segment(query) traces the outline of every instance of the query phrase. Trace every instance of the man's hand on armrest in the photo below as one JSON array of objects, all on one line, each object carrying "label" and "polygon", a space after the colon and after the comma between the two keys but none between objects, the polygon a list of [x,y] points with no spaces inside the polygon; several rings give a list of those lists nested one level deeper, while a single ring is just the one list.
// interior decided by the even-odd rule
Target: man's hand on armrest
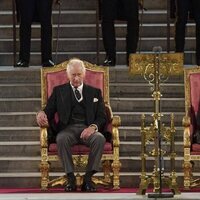
[{"label": "man's hand on armrest", "polygon": [[44,111],[40,111],[36,114],[36,118],[37,124],[41,127],[48,127],[49,126],[48,121],[47,115],[46,115]]}]

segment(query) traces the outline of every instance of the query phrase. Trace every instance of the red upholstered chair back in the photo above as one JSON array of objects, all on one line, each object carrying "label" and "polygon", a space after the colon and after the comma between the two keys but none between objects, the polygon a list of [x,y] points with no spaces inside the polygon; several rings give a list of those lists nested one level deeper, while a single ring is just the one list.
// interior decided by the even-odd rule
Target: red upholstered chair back
[{"label": "red upholstered chair back", "polygon": [[[51,68],[46,68],[42,69],[41,75],[42,79],[42,108],[44,108],[46,104],[48,99],[52,93],[54,87],[63,84],[67,83],[69,80],[67,76],[66,70],[67,62],[68,64],[67,60],[66,62],[60,64],[55,67]],[[109,104],[109,72],[107,68],[98,67],[98,66],[91,64],[87,62],[84,62],[86,69],[86,74],[84,82],[87,84],[97,88],[101,89],[105,104]],[[112,129],[112,124],[111,120],[112,116],[112,113],[106,105],[107,123],[105,127],[105,132],[110,133],[111,135]],[[73,154],[81,153],[85,153],[89,152],[89,149],[84,146],[86,145],[81,145],[77,148],[76,144],[72,149]],[[55,154],[57,152],[57,148],[56,144],[50,144],[49,148],[49,152],[51,152],[51,154]],[[112,148],[111,145],[106,143],[106,145],[103,152],[110,153]],[[55,122],[56,124],[59,120],[58,115],[56,113],[55,118]]]},{"label": "red upholstered chair back", "polygon": [[[51,69],[47,68],[43,70],[42,79],[44,80],[42,81],[43,87],[42,102],[42,106],[43,108],[46,104],[47,100],[50,96],[52,93],[54,87],[68,82],[69,81],[67,75],[66,71],[66,67],[68,62],[67,61]],[[101,68],[95,65],[93,65],[87,62],[84,62],[86,69],[85,83],[94,87],[101,89],[102,93],[105,103],[109,103],[109,94],[108,79],[109,81],[108,69],[104,68]]]}]

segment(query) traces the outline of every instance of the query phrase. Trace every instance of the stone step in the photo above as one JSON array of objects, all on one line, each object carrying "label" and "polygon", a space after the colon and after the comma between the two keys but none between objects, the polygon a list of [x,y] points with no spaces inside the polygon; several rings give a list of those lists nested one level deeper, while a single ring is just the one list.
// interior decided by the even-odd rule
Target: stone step
[{"label": "stone step", "polygon": [[[136,126],[140,126],[141,122],[141,115],[144,114],[145,114],[145,118],[146,126],[150,126],[151,123],[153,123],[153,119],[152,114],[154,113],[150,113],[134,112],[127,112],[123,113],[121,112],[117,112],[113,114],[115,114],[120,116],[121,118],[121,122],[122,126],[131,126],[135,127]],[[182,121],[184,114],[184,112],[177,112],[175,113],[174,114],[174,120],[175,126],[181,127],[182,125]],[[161,118],[161,123],[164,123],[166,127],[169,127],[170,125],[170,114],[172,113],[161,113],[164,115]]]},{"label": "stone step", "polygon": [[[76,23],[83,24],[95,24],[96,22],[96,11],[94,10],[62,10],[61,12],[60,23],[63,24],[72,24]],[[12,24],[13,22],[12,10],[10,8],[9,10],[1,11],[0,12],[0,25],[5,25]],[[59,15],[59,11],[54,9],[53,10],[52,20],[53,24],[57,24],[59,20],[58,19]],[[164,12],[159,12],[162,16],[162,13],[163,13],[164,16],[165,14]],[[150,12],[151,16],[153,13],[151,14]]]},{"label": "stone step", "polygon": [[4,112],[36,112],[41,109],[41,99],[39,98],[10,98],[8,99],[0,99],[0,103],[1,111]]},{"label": "stone step", "polygon": [[[95,9],[91,10],[63,10],[65,9],[61,10],[61,14],[60,23],[63,24],[74,24],[78,23],[83,24],[95,24],[96,22],[96,11]],[[151,9],[143,12],[143,14],[141,10],[139,12],[139,18],[143,18],[143,23],[153,23],[151,22],[158,23],[165,23],[167,19],[166,14],[167,16],[167,11],[165,10],[155,10]],[[10,9],[8,10],[0,11],[0,24],[3,25],[13,24],[12,10]],[[53,10],[52,17],[53,24],[57,24],[59,20],[59,12],[58,10],[54,8]],[[121,23],[124,21],[118,21],[116,23]],[[100,19],[99,22],[100,23],[101,23]]]},{"label": "stone step", "polygon": [[[146,83],[116,83],[110,83],[110,97],[136,97],[134,98],[141,97],[151,97],[152,93],[152,87]],[[13,84],[0,84],[0,89],[1,91],[0,98],[31,98],[33,97],[40,98],[41,94],[41,86],[39,83],[37,84],[11,83]],[[169,97],[179,98],[177,97],[184,98],[184,86],[181,82],[181,84],[161,84],[160,89],[161,87],[161,91],[162,97],[171,98]]]},{"label": "stone step", "polygon": [[11,127],[6,127],[5,123],[1,128],[0,126],[0,141],[10,142],[13,141],[13,142],[16,141],[39,141],[40,139],[40,131],[39,127],[24,127],[26,126],[20,127],[16,122],[15,126]]},{"label": "stone step", "polygon": [[[95,52],[59,52],[57,58],[57,63],[59,63],[64,62],[64,61],[74,57],[77,57],[81,59],[95,64],[96,62],[97,64],[97,53]],[[6,52],[4,53],[0,53],[0,66],[5,66],[3,67],[10,66],[8,67],[13,66],[13,54],[11,53]],[[185,51],[185,55],[184,64],[187,65],[196,65],[195,62],[195,52],[193,51]],[[38,52],[34,52],[36,53],[31,53],[30,67],[31,66],[41,66],[41,54]],[[123,65],[126,69],[126,53],[124,52],[117,52],[116,59],[116,65]],[[105,52],[100,52],[99,59],[99,63],[102,65],[105,58]],[[53,58],[55,61],[55,52],[53,52]],[[150,52],[141,52],[144,53],[152,53],[152,51],[148,51]],[[152,49],[154,45],[155,46],[154,44],[152,47]]]},{"label": "stone step", "polygon": [[[39,188],[40,186],[40,181],[41,177],[39,172],[37,173],[32,173],[4,173],[0,174],[0,187],[3,188]],[[130,173],[126,172],[127,173],[120,173],[120,186],[123,187],[130,187],[139,188],[140,181],[140,177],[141,173],[139,172],[134,172]],[[182,172],[180,173],[176,173],[177,179],[177,183],[179,187],[183,187],[183,174]],[[50,180],[57,177],[62,176],[65,174],[63,173],[51,173],[50,176],[51,174]],[[96,175],[101,176],[102,176],[101,172]],[[149,172],[151,173],[147,173],[147,175],[151,175],[153,173]],[[166,176],[169,176],[169,173],[166,173]],[[200,173],[196,173],[197,176]]]},{"label": "stone step", "polygon": [[[36,120],[35,118],[36,112],[7,112],[3,113],[0,113],[0,126],[3,127],[15,127],[16,125],[20,127],[33,127],[37,126]],[[145,113],[146,119],[146,123],[148,127],[153,121],[152,115],[153,113],[133,112],[113,112],[114,115],[119,115],[121,118],[121,122],[122,126],[140,126],[141,120],[141,115]],[[176,112],[175,114],[174,112],[175,121],[174,119],[175,126],[181,126],[182,124],[182,119],[185,113],[181,112],[180,113]],[[163,113],[163,115],[161,119],[163,124],[164,123],[166,126],[170,126],[170,113]]]},{"label": "stone step", "polygon": [[[133,111],[136,112],[153,112],[154,104],[152,103],[154,103],[151,98],[117,98],[117,97],[111,99],[111,106],[113,110],[113,111],[118,112],[116,111],[125,112]],[[184,112],[185,108],[185,105],[184,98],[172,98],[166,99],[168,98],[162,98],[161,108],[161,112]]]},{"label": "stone step", "polygon": [[40,157],[22,157],[18,156],[16,157],[0,157],[1,171],[3,173],[18,173],[35,172],[39,172]]},{"label": "stone step", "polygon": [[1,91],[0,98],[30,98],[34,97],[39,98],[41,97],[41,85],[37,83],[29,84],[19,83],[15,83],[13,84],[0,84],[0,89]]},{"label": "stone step", "polygon": [[[144,97],[151,97],[152,93],[152,88],[149,84],[145,83],[110,83],[110,97],[125,97],[129,98],[140,97],[146,98]],[[181,97],[179,98],[184,98],[184,85],[181,83],[173,84],[168,83],[164,84],[160,84],[160,89],[162,96],[162,97],[167,98],[172,97],[176,98]]]},{"label": "stone step", "polygon": [[[138,84],[143,83],[147,84],[147,82],[142,76],[138,75],[134,75],[130,73],[129,72],[129,68],[121,67],[112,67],[114,68],[109,68],[110,70],[109,76],[110,79],[110,83],[129,83],[134,83]],[[183,84],[183,74],[179,76],[170,76],[166,83],[172,83],[176,84],[181,83]],[[139,92],[138,90],[137,92]]]},{"label": "stone step", "polygon": [[21,69],[12,67],[7,67],[3,66],[1,67],[0,68],[0,84],[35,84],[39,84],[41,81],[40,73],[40,69],[39,67],[35,68],[30,67],[28,68]]},{"label": "stone step", "polygon": [[[121,160],[122,165],[121,170],[121,172],[140,172],[140,171],[142,167],[142,163],[140,158],[136,157],[121,157],[120,162]],[[175,157],[175,171],[178,172],[183,172],[183,157]],[[148,172],[152,172],[154,167],[155,162],[155,158],[151,157],[147,157],[146,164],[146,171]],[[166,157],[164,157],[164,166],[165,172],[170,172],[171,168],[171,165],[170,158]],[[198,169],[199,165],[195,165],[195,167],[194,172],[198,172]]]},{"label": "stone step", "polygon": [[[116,97],[110,99],[111,105],[113,112],[127,112],[131,111],[138,112],[153,112],[154,104],[152,98],[126,98]],[[1,112],[36,112],[41,109],[41,99],[39,98],[10,98],[8,99],[0,98],[0,102]],[[185,108],[185,105],[184,98],[162,98],[161,111],[164,112],[184,112]]]},{"label": "stone step", "polygon": [[3,113],[0,113],[0,126],[3,127],[15,127],[16,125],[20,127],[33,127],[37,126],[36,119],[36,112],[17,112],[19,113],[13,112],[7,112]]},{"label": "stone step", "polygon": [[[90,0],[85,1],[79,0],[72,0],[74,1],[62,2],[62,9],[64,10],[68,9],[66,10],[72,10],[76,9],[83,10],[94,10],[92,9],[96,8],[96,1]],[[10,1],[2,0],[0,4],[0,7],[2,11],[7,10],[11,10],[12,8],[12,1]],[[53,5],[55,9],[58,9],[57,6],[58,5]]]},{"label": "stone step", "polygon": [[[120,141],[136,141],[141,142],[141,126],[121,126],[119,127]],[[175,141],[179,142],[183,141],[183,128],[182,126],[178,127],[180,126],[175,126],[175,136],[174,134]]]},{"label": "stone step", "polygon": [[[17,172],[15,173],[30,172],[39,172],[40,158],[41,157],[31,157],[33,158],[25,157],[7,157],[9,158],[4,157],[0,157],[1,171],[1,173],[12,173]],[[120,172],[140,172],[141,167],[141,162],[140,157],[120,157],[120,161],[122,165]],[[51,162],[51,172],[64,172],[63,169],[61,162]],[[183,166],[182,168],[183,162],[183,158],[181,157],[176,157],[175,160],[175,171],[178,172],[183,172]],[[148,157],[146,161],[147,172],[149,172],[153,171],[154,163],[155,163],[155,159],[151,157]],[[171,164],[170,159],[166,157],[164,159],[164,167],[166,171],[166,172],[170,172]],[[194,171],[195,172],[199,172],[199,164],[195,164]],[[84,172],[84,169],[80,169],[80,172]],[[100,169],[100,173],[102,171],[101,167]]]},{"label": "stone step", "polygon": [[[21,126],[6,127],[4,123],[4,126],[0,127],[0,141],[5,142],[14,141],[12,142],[19,141],[39,141],[40,139],[40,131],[39,127],[33,126],[35,127],[24,127],[26,126],[20,127]],[[132,126],[121,126],[119,127],[120,141],[136,141],[140,142],[141,140],[141,134],[140,132],[141,128],[140,124],[139,126],[134,126],[130,125]],[[176,125],[175,128],[176,129],[175,136],[175,141],[183,141],[183,128],[181,125],[180,127]]]},{"label": "stone step", "polygon": [[[92,10],[96,8],[96,5],[97,1],[91,0],[81,1],[83,0],[75,0],[71,1],[66,1],[68,2],[63,1],[62,4],[62,10],[77,10],[75,9],[82,10]],[[148,1],[144,2],[144,6],[148,9],[150,10],[151,9],[161,10],[161,9],[165,10],[167,6],[167,3],[162,0],[154,0],[151,2]],[[11,10],[12,6],[12,1],[2,0],[0,3],[0,7],[2,11],[9,10]],[[53,8],[58,9],[56,5],[53,6],[55,7]]]},{"label": "stone step", "polygon": [[[120,156],[137,156],[139,157],[141,153],[141,142],[133,141],[121,141],[120,144]],[[177,156],[182,157],[183,155],[183,141],[177,142],[176,140],[175,142],[175,152]],[[162,149],[167,151],[168,153],[170,148],[169,144],[162,142]],[[149,145],[146,145],[146,151],[148,152],[153,150],[154,144],[153,143],[149,143]]]},{"label": "stone step", "polygon": [[[25,69],[9,67],[2,66],[1,68],[0,66],[0,84],[37,84],[35,83],[40,84],[40,67],[35,67],[23,68]],[[127,67],[121,66],[118,66],[114,67],[110,67],[109,70],[110,71],[109,76],[110,83],[111,85],[120,84],[132,83],[139,84],[143,83],[141,84],[147,85],[147,83],[142,76],[138,75],[133,75],[129,73],[129,68]],[[164,85],[169,83],[170,84],[183,84],[183,75],[179,75],[181,76],[170,76],[166,83]]]},{"label": "stone step", "polygon": [[[58,52],[87,52],[96,52],[96,38],[63,38],[65,39],[60,39]],[[166,38],[146,38],[141,40],[141,51],[152,51],[152,50],[156,43],[156,46],[161,46],[164,52],[165,51],[167,50],[167,45]],[[0,52],[8,52],[8,53],[13,51],[13,41],[9,39],[10,40],[1,40],[0,43],[1,43]],[[125,54],[126,45],[125,38],[119,38],[116,44],[116,48],[118,52],[124,52]],[[31,52],[34,53],[40,52],[40,40],[35,38],[32,42],[31,48]],[[192,38],[186,43],[185,48],[186,51],[190,50],[194,50],[195,42],[194,38]],[[101,40],[100,42],[100,51],[104,52],[104,48]],[[171,51],[174,51],[174,42],[172,41],[173,46],[171,46]],[[53,42],[53,45],[55,48],[56,44],[56,38]],[[17,46],[19,46],[18,44],[17,42]],[[18,53],[19,49],[17,49]]]},{"label": "stone step", "polygon": [[[60,24],[60,29],[59,36],[60,40],[68,38],[92,38],[96,39],[96,25],[95,23],[91,24],[82,24],[78,23],[68,24]],[[140,30],[140,36],[142,40],[146,40],[149,38],[153,38],[156,42],[156,38],[162,38],[166,40],[167,34],[167,27],[166,23],[156,23],[148,24],[150,23],[145,23],[141,25]],[[13,26],[11,25],[1,25],[0,23],[0,30],[1,40],[12,40],[13,38]],[[115,24],[117,44],[119,39],[127,37],[126,36],[126,24],[122,22]],[[186,27],[186,44],[195,37],[195,24],[193,23],[189,23]],[[35,24],[37,25],[32,25],[32,41],[34,41],[34,39],[40,39],[40,25]],[[175,28],[173,23],[171,24],[170,25],[170,34],[171,44],[175,43],[174,42]],[[53,37],[56,41],[57,37],[57,26],[55,23],[53,26]],[[100,43],[102,43],[102,36],[101,25],[99,25],[99,29]],[[16,28],[16,32],[17,40],[19,37],[19,25],[17,25]],[[153,28],[154,31],[152,31],[152,26]]]},{"label": "stone step", "polygon": [[[10,141],[12,142],[0,142],[1,156],[26,156],[24,157],[31,156],[29,157],[39,156],[40,154],[40,146],[39,141],[34,141],[14,142]],[[140,156],[141,150],[141,142],[133,141],[121,141],[120,144],[120,156]],[[179,156],[183,156],[183,143],[182,141],[180,142],[175,142],[175,151],[178,157]],[[151,151],[153,147],[153,143],[150,143],[147,147],[147,151],[149,150]],[[169,151],[169,145],[167,144],[163,144],[163,149]]]},{"label": "stone step", "polygon": [[0,142],[1,156],[15,156],[13,157],[19,156],[32,157],[39,156],[40,154],[40,148],[39,141],[28,141],[20,142],[22,141],[16,142],[12,142],[13,141],[9,142]]}]

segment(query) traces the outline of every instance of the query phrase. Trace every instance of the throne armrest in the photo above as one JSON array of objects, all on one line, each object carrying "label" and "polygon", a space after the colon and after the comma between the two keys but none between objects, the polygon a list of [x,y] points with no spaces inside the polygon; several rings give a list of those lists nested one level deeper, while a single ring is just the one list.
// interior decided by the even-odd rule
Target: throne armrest
[{"label": "throne armrest", "polygon": [[186,114],[183,118],[182,122],[184,129],[184,148],[190,148],[191,144],[191,125],[192,127],[190,117],[187,115]]},{"label": "throne armrest", "polygon": [[115,115],[114,117],[112,111],[112,110],[109,104],[106,104],[105,106],[107,111],[107,115],[109,119],[107,120],[110,121],[112,124],[112,135],[113,147],[119,147],[120,143],[119,136],[119,131],[118,129],[121,124],[121,120],[120,116]]},{"label": "throne armrest", "polygon": [[41,129],[40,127],[40,142],[41,148],[48,148],[48,138],[47,133],[48,135],[47,130],[47,128],[46,127],[42,127]]},{"label": "throne armrest", "polygon": [[113,116],[112,125],[112,130],[113,142],[113,146],[115,147],[119,147],[120,143],[119,136],[119,132],[118,127],[119,127],[121,123],[121,119],[120,116],[116,115],[117,116]]}]

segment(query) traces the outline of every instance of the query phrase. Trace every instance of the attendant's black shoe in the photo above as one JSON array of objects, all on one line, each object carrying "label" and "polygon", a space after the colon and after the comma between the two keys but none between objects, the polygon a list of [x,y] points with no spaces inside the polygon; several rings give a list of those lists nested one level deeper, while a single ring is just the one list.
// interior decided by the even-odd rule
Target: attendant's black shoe
[{"label": "attendant's black shoe", "polygon": [[29,67],[29,63],[28,62],[23,60],[19,60],[14,67]]},{"label": "attendant's black shoe", "polygon": [[47,60],[49,61],[46,61],[42,63],[42,67],[51,67],[55,65],[53,61],[51,60]]},{"label": "attendant's black shoe", "polygon": [[84,192],[96,192],[97,191],[95,185],[92,181],[88,181],[86,182],[84,181],[81,187],[81,191]]},{"label": "attendant's black shoe", "polygon": [[115,66],[116,62],[115,59],[108,56],[106,56],[106,57],[103,64],[105,66]]}]

